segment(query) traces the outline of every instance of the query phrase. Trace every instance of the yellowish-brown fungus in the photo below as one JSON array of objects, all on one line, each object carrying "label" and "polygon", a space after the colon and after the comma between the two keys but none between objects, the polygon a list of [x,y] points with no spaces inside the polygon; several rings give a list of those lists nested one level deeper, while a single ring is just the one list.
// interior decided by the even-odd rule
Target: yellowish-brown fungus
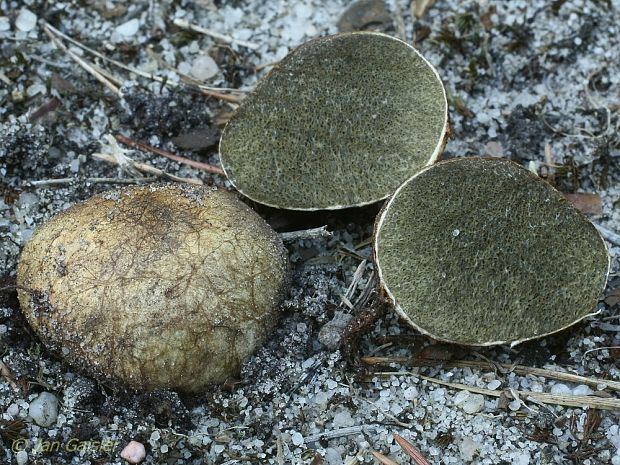
[{"label": "yellowish-brown fungus", "polygon": [[65,211],[38,228],[23,250],[18,269],[19,297],[23,312],[44,343],[70,363],[96,378],[139,389],[169,388],[194,392],[238,374],[241,362],[264,340],[277,321],[277,306],[287,283],[288,263],[285,249],[276,233],[255,213],[231,194],[213,189],[174,185],[153,187],[132,187],[94,197]]}]

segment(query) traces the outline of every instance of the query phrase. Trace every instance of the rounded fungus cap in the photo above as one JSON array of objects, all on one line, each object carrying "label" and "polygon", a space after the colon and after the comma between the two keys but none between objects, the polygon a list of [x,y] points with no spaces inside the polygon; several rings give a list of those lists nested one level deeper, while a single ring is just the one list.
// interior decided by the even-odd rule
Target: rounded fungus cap
[{"label": "rounded fungus cap", "polygon": [[462,344],[483,346],[507,343],[515,344],[562,330],[591,314],[605,285],[609,269],[609,258],[605,244],[595,227],[555,189],[531,172],[508,160],[477,158],[461,158],[438,163],[421,171],[402,185],[383,209],[376,222],[374,244],[375,261],[381,286],[401,316],[418,330],[436,339]]},{"label": "rounded fungus cap", "polygon": [[143,187],[135,186],[95,196],[60,213],[38,228],[23,250],[18,267],[19,299],[23,313],[46,346],[60,354],[72,365],[100,380],[141,390],[172,389],[196,393],[205,387],[239,375],[240,364],[266,339],[276,323],[279,303],[288,283],[288,257],[279,236],[254,212],[234,195],[217,189],[192,186],[164,185]]},{"label": "rounded fungus cap", "polygon": [[274,207],[296,210],[338,209],[374,203],[391,195],[401,183],[423,167],[437,160],[443,148],[448,123],[445,91],[437,72],[421,54],[403,41],[380,33],[354,32],[319,38],[305,43],[288,55],[265,76],[237,110],[223,131],[220,146],[221,163],[229,179],[240,192],[255,201]]}]

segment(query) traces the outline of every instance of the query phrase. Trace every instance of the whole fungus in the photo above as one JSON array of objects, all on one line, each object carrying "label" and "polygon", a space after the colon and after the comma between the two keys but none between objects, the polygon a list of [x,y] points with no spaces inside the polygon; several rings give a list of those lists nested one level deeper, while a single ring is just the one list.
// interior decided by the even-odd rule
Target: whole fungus
[{"label": "whole fungus", "polygon": [[62,356],[72,365],[100,380],[140,390],[171,389],[196,393],[206,386],[238,375],[241,363],[265,340],[277,321],[278,305],[288,283],[288,262],[286,250],[277,234],[254,212],[231,193],[215,189],[193,186],[163,185],[144,187],[135,186],[95,196],[60,213],[38,228],[24,248],[18,267],[19,300],[24,314],[45,345]]},{"label": "whole fungus", "polygon": [[438,163],[419,172],[400,187],[381,212],[375,226],[374,250],[379,279],[384,292],[402,317],[419,331],[436,339],[460,344],[484,346],[507,343],[514,344],[560,331],[590,315],[605,285],[610,265],[606,246],[594,226],[556,190],[531,172],[508,160],[477,158],[463,158]]},{"label": "whole fungus", "polygon": [[448,125],[445,89],[436,71],[420,53],[403,41],[380,33],[354,32],[320,38],[307,42],[292,52],[258,83],[253,93],[244,100],[224,129],[220,144],[221,163],[230,181],[244,195],[257,202],[274,207],[296,210],[338,209],[374,203],[389,196],[407,179],[423,167],[438,160],[444,145]]}]

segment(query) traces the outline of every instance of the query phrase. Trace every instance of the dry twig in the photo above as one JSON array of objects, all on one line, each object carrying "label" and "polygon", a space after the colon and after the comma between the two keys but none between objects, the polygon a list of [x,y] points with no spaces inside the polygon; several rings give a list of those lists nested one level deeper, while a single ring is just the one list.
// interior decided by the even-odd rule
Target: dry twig
[{"label": "dry twig", "polygon": [[296,231],[287,232],[283,232],[279,234],[281,239],[286,242],[290,242],[295,241],[299,239],[316,239],[329,237],[333,236],[331,232],[327,230],[327,226],[323,226],[321,227]]},{"label": "dry twig", "polygon": [[[441,364],[447,368],[462,368],[485,369],[492,369],[496,366],[513,372],[519,375],[528,375],[539,376],[547,378],[579,384],[584,384],[596,388],[600,385],[604,385],[613,390],[620,392],[620,382],[597,378],[592,378],[546,369],[530,367],[521,365],[499,364],[476,361],[462,360],[452,360]],[[360,360],[369,365],[381,365],[386,366],[392,363],[404,364],[405,365],[409,364],[413,360],[408,357],[364,357]]]},{"label": "dry twig", "polygon": [[396,433],[393,434],[394,439],[405,452],[406,454],[410,456],[417,465],[430,465],[430,463],[422,454],[417,448],[407,441],[402,437]]},{"label": "dry twig", "polygon": [[376,451],[372,451],[372,454],[381,464],[386,465],[400,465],[395,462],[384,455]]},{"label": "dry twig", "polygon": [[[620,399],[608,399],[595,396],[569,395],[559,395],[547,393],[514,390],[515,394],[508,393],[511,397],[515,395],[520,398],[534,402],[582,408],[589,408],[616,411],[620,411]],[[410,376],[417,377],[432,383],[460,390],[463,390],[492,397],[500,397],[508,392],[480,388],[459,383],[454,383],[443,381],[435,378],[405,371],[401,372],[374,372],[373,375],[390,376]]]},{"label": "dry twig", "polygon": [[29,181],[29,184],[34,187],[44,187],[70,184],[74,182],[81,181],[88,183],[99,184],[130,184],[151,182],[155,181],[157,177],[122,178],[114,178],[92,177],[83,179],[77,178],[62,178],[38,180]]},{"label": "dry twig", "polygon": [[230,44],[236,44],[255,50],[259,48],[258,44],[242,40],[236,39],[228,35],[222,34],[212,30],[196,25],[192,24],[185,20],[179,19],[175,19],[174,22],[175,25],[183,29],[189,30],[210,36],[223,42]]},{"label": "dry twig", "polygon": [[6,379],[6,380],[9,384],[14,390],[19,391],[20,389],[13,374],[6,364],[0,360],[0,376]]},{"label": "dry twig", "polygon": [[216,174],[225,175],[224,171],[221,168],[208,164],[189,159],[172,153],[129,138],[119,134],[115,136],[116,140],[133,148],[157,154],[186,165],[191,166],[197,169]]},{"label": "dry twig", "polygon": [[104,85],[117,96],[120,97],[121,93],[118,87],[113,84],[109,79],[104,76],[90,64],[70,50],[58,38],[52,30],[49,24],[44,23],[43,28],[45,32],[55,45],[63,51],[80,66]]},{"label": "dry twig", "polygon": [[[164,85],[172,87],[178,87],[179,83],[145,72],[127,65],[119,61],[112,59],[85,45],[55,28],[48,23],[44,23],[44,27],[53,33],[56,37],[60,37],[74,45],[103,60],[115,66],[141,77],[158,82]],[[218,98],[231,103],[238,103],[244,97],[225,94],[221,93],[224,91],[242,93],[246,93],[247,91],[236,89],[222,88],[218,88],[202,85],[191,84],[183,82],[186,86],[197,90],[206,95]],[[172,68],[178,75],[178,70]],[[103,72],[100,68],[96,68],[100,71]]]},{"label": "dry twig", "polygon": [[[131,167],[141,172],[173,181],[198,185],[202,185],[203,183],[200,179],[194,178],[185,178],[176,176],[144,163],[132,161]],[[93,153],[92,156],[97,159],[110,163],[120,165],[119,161],[112,155],[100,153]]]}]

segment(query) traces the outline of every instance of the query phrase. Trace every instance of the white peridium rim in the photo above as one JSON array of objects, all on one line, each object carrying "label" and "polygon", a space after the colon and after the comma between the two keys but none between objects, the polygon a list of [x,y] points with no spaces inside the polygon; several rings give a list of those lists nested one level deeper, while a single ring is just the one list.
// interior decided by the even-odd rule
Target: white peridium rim
[{"label": "white peridium rim", "polygon": [[[403,44],[410,48],[432,71],[441,87],[444,105],[443,124],[436,146],[429,158],[426,167],[430,166],[437,162],[440,157],[445,145],[447,132],[449,123],[448,116],[448,102],[445,87],[436,69],[415,47],[400,39],[383,33],[370,31],[357,31],[353,32],[340,33],[328,36],[319,37],[311,40],[300,45],[289,53],[283,60],[300,49],[315,41],[328,41],[342,36],[371,35],[383,37]],[[223,140],[229,125],[230,125],[239,109],[243,104],[243,100],[226,124],[222,132],[218,146],[218,153],[220,160],[220,164],[226,177],[235,188],[239,192],[250,200],[269,207],[297,211],[339,210],[356,207],[361,207],[373,204],[389,198],[392,194],[389,193],[382,197],[352,205],[331,205],[323,207],[308,208],[298,207],[284,207],[276,204],[263,201],[249,195],[237,186],[236,182],[229,174],[223,160],[221,148]],[[275,67],[259,80],[259,82],[267,78],[275,69]],[[257,86],[255,86],[251,93],[245,98],[248,99],[255,93]]]},{"label": "white peridium rim", "polygon": [[[379,288],[383,290],[399,316],[420,333],[438,341],[468,346],[483,347],[509,344],[513,347],[524,342],[545,337],[564,330],[589,317],[598,315],[601,311],[596,311],[585,314],[568,324],[553,331],[516,340],[501,340],[482,343],[475,343],[452,340],[434,335],[414,322],[396,300],[384,279],[379,257],[379,236],[388,211],[401,190],[417,177],[436,166],[442,166],[449,163],[457,163],[463,160],[495,160],[513,164],[528,172],[536,179],[547,184],[555,191],[560,192],[543,179],[511,160],[488,157],[463,157],[442,161],[434,165],[427,166],[404,182],[384,206],[378,218],[375,226],[373,243],[375,270],[377,274]],[[583,217],[595,232],[603,244],[607,253],[607,269],[600,294],[604,293],[611,270],[611,257],[608,246],[601,234],[587,218],[580,211],[575,208],[576,212]]]}]

